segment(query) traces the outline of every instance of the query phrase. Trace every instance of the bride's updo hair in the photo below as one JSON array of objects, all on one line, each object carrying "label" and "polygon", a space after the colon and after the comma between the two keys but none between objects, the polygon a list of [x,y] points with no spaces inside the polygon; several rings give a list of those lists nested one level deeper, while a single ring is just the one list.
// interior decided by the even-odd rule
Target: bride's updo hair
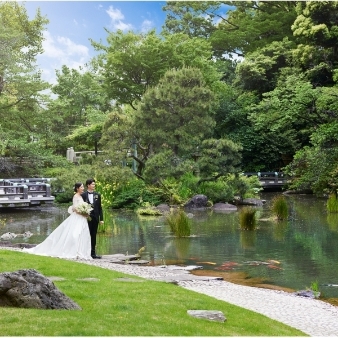
[{"label": "bride's updo hair", "polygon": [[77,182],[76,184],[75,182],[74,189],[75,194],[77,191],[83,184],[82,182]]}]

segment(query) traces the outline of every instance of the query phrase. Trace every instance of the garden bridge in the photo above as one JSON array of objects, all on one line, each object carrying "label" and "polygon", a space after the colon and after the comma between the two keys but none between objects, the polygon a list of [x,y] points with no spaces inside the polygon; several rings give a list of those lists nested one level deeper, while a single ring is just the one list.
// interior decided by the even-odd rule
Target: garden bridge
[{"label": "garden bridge", "polygon": [[55,198],[55,197],[51,195],[51,188],[50,184],[51,178],[19,178],[15,179],[0,179],[0,208],[15,207],[26,207],[35,206],[47,203],[53,203]]},{"label": "garden bridge", "polygon": [[253,176],[257,176],[263,189],[265,190],[282,189],[286,184],[290,182],[290,178],[283,173],[284,172],[245,172],[244,175],[248,177]]}]

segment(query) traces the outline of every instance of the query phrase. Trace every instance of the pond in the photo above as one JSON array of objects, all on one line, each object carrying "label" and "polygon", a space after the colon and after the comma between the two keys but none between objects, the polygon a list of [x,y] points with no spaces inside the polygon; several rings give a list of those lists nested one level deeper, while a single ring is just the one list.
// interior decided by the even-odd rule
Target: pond
[{"label": "pond", "polygon": [[[327,214],[326,209],[326,200],[309,195],[287,195],[289,210],[289,220],[277,223],[267,220],[271,215],[269,209],[274,193],[262,193],[261,198],[267,201],[263,206],[258,208],[258,229],[254,231],[242,231],[239,226],[239,212],[222,213],[209,210],[193,212],[192,223],[192,236],[188,238],[174,238],[164,221],[164,217],[140,216],[130,211],[113,211],[110,217],[111,233],[104,235],[98,235],[98,254],[138,253],[139,249],[145,247],[142,253],[142,259],[148,260],[153,265],[172,264],[199,265],[210,274],[214,273],[235,274],[262,281],[266,284],[301,290],[311,287],[311,283],[318,283],[320,291],[325,298],[338,298],[338,214]],[[67,206],[47,206],[13,210],[0,210],[0,235],[7,232],[22,233],[30,230],[34,235],[27,239],[15,238],[12,243],[41,243],[67,216]]]}]

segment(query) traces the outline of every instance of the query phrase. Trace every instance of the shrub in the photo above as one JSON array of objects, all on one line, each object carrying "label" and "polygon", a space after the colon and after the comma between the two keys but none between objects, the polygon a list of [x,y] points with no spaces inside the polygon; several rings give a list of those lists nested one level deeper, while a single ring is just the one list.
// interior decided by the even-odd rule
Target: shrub
[{"label": "shrub", "polygon": [[138,215],[142,215],[157,216],[161,216],[163,213],[159,210],[155,208],[148,202],[144,202],[146,203],[143,203],[142,207],[137,209],[137,211],[136,211]]},{"label": "shrub", "polygon": [[234,195],[234,191],[231,186],[227,184],[228,183],[223,180],[219,180],[217,181],[213,181],[203,182],[200,184],[198,193],[206,195],[210,201],[211,199],[212,203],[232,201]]},{"label": "shrub", "polygon": [[272,203],[271,210],[278,220],[282,220],[287,218],[288,214],[288,209],[287,202],[284,196],[283,195],[279,195],[275,197],[274,197],[272,201]]},{"label": "shrub", "polygon": [[171,231],[178,237],[183,237],[190,236],[191,230],[191,221],[186,214],[183,209],[179,209],[179,210],[171,212],[166,218],[166,222],[170,227]]},{"label": "shrub", "polygon": [[257,223],[256,216],[256,210],[251,207],[245,207],[241,209],[239,217],[240,219],[240,226],[242,230],[255,230],[256,228]]},{"label": "shrub", "polygon": [[159,204],[163,201],[160,194],[158,190],[147,187],[143,180],[135,179],[120,187],[115,193],[112,203],[112,208],[122,208],[135,209],[142,205],[143,203],[148,202],[153,205]]}]

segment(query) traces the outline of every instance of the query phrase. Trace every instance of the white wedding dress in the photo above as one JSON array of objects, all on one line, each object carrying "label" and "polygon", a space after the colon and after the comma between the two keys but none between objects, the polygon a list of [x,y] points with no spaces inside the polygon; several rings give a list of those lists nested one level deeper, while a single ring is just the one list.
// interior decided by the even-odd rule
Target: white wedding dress
[{"label": "white wedding dress", "polygon": [[83,200],[81,196],[74,195],[73,200],[73,205],[69,207],[68,211],[71,215],[61,223],[43,242],[32,248],[22,250],[25,252],[39,255],[63,258],[71,258],[91,260],[91,239],[87,219],[83,216],[73,212],[73,208],[83,202]]}]

